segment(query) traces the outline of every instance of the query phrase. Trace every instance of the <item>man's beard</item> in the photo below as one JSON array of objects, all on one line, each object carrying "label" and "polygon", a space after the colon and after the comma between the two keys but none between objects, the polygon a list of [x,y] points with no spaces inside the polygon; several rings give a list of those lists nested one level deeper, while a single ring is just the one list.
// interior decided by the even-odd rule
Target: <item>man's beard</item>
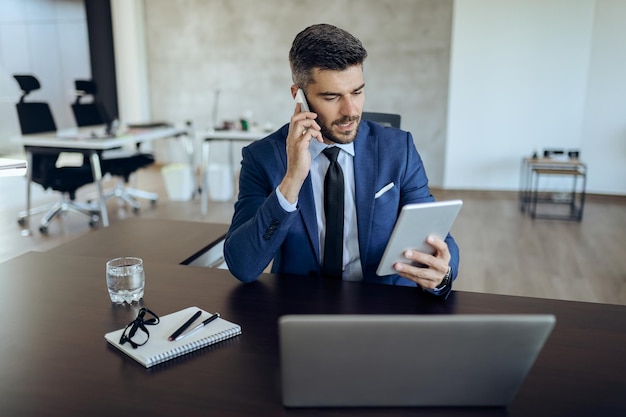
[{"label": "man's beard", "polygon": [[[335,121],[331,123],[331,129],[328,128],[324,120],[318,119],[318,124],[320,125],[321,131],[323,138],[335,143],[340,144],[346,144],[350,143],[354,141],[358,133],[360,126],[360,116],[354,116],[352,117],[345,117],[341,119]],[[357,122],[356,127],[348,135],[344,135],[338,136],[332,132],[332,127],[334,125],[347,123],[355,121]]]}]

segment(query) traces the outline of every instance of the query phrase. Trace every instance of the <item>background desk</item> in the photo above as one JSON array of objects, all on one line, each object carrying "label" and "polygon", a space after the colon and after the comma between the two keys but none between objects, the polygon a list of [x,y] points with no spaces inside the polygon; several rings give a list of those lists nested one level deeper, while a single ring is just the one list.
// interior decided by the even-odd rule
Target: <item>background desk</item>
[{"label": "background desk", "polygon": [[[103,151],[115,149],[121,147],[167,138],[176,137],[187,134],[187,130],[173,127],[166,127],[162,128],[142,129],[133,130],[117,137],[103,138],[92,138],[89,133],[98,129],[82,129],[77,132],[75,138],[70,135],[58,136],[57,133],[25,135],[20,138],[27,154],[28,166],[32,165],[32,151],[57,153],[62,152],[76,152],[84,154],[90,158],[94,180],[97,186],[99,197],[100,216],[102,224],[105,228],[109,225],[107,209],[102,184],[102,174],[100,158]],[[31,192],[32,172],[27,170],[27,197],[25,215],[24,219],[27,223],[31,209]]]},{"label": "background desk", "polygon": [[10,159],[4,158],[0,158],[0,177],[5,176],[19,176],[24,175],[27,169],[27,165],[26,161],[22,160]]},{"label": "background desk", "polygon": [[[522,212],[527,211],[532,218],[556,219],[581,221],[583,213],[586,191],[586,180],[587,168],[585,164],[577,159],[562,160],[547,158],[523,158],[520,173],[520,207]],[[572,182],[571,192],[558,194],[567,194],[564,200],[555,199],[557,193],[551,192],[542,192],[540,197],[540,178],[556,177],[568,177]],[[565,214],[542,214],[537,212],[537,207],[539,203],[568,205],[569,209]],[[581,183],[577,182],[581,177]]]},{"label": "background desk", "polygon": [[[254,283],[242,285],[227,271],[179,265],[164,256],[162,262],[152,257],[145,265],[146,276],[145,305],[162,315],[193,305],[222,314],[225,318],[241,325],[244,334],[228,341],[147,370],[106,343],[103,334],[124,326],[134,318],[139,306],[112,306],[106,290],[104,266],[108,256],[66,255],[60,250],[54,253],[29,253],[0,264],[0,315],[3,319],[4,336],[0,341],[0,415],[5,416],[249,416],[560,416],[624,416],[626,412],[626,306],[618,306],[461,292],[454,291],[446,302],[414,288],[345,282],[304,277],[289,277],[267,274]],[[510,314],[525,313],[556,314],[556,327],[513,403],[508,409],[425,408],[319,409],[286,409],[281,404],[277,320],[283,314],[369,314]],[[106,228],[88,234],[82,243],[96,248],[111,241]],[[135,243],[149,245],[155,236],[146,231],[145,241]],[[427,341],[416,349],[416,354],[424,354],[429,347]],[[193,252],[199,242],[194,239],[189,250]],[[175,221],[161,231],[176,227]],[[223,226],[219,225],[215,234],[220,235]]]},{"label": "background desk", "polygon": [[[202,139],[201,162],[202,193],[201,206],[201,212],[204,216],[207,212],[208,206],[208,168],[210,161],[210,143],[216,141],[227,141],[229,146],[228,151],[228,160],[229,172],[235,184],[236,170],[233,164],[234,155],[233,146],[233,142],[252,142],[260,139],[270,134],[266,132],[226,130],[223,131],[213,131],[202,133],[197,133]],[[236,190],[236,183],[233,189]]]}]

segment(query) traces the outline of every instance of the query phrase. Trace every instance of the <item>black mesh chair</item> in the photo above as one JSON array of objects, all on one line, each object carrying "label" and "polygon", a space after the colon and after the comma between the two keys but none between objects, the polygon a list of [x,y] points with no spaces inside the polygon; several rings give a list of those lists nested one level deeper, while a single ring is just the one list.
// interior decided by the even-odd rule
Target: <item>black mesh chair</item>
[{"label": "black mesh chair", "polygon": [[[81,213],[89,217],[89,225],[95,227],[99,222],[99,209],[91,205],[75,201],[77,189],[94,181],[91,166],[88,159],[84,158],[82,166],[56,166],[60,152],[41,148],[30,148],[26,150],[30,156],[29,168],[31,181],[40,185],[45,189],[51,189],[62,193],[62,201],[53,205],[32,209],[28,212],[21,212],[17,223],[24,225],[30,215],[45,211],[46,213],[41,220],[39,230],[45,235],[52,220],[69,211]],[[13,75],[23,92],[16,106],[21,131],[23,135],[40,133],[56,132],[56,125],[48,103],[42,102],[26,102],[25,98],[30,92],[40,89],[40,82],[33,75]]]},{"label": "black mesh chair", "polygon": [[[113,191],[105,195],[106,200],[115,197],[121,202],[128,204],[135,212],[139,212],[141,205],[135,198],[144,198],[150,200],[152,204],[157,204],[158,194],[129,187],[131,176],[138,170],[154,163],[155,159],[152,154],[140,152],[138,148],[134,150],[121,149],[104,152],[101,157],[102,161],[102,172],[119,178]],[[105,133],[113,136],[116,132],[115,121],[110,118],[101,102],[97,98],[97,87],[95,82],[91,80],[75,80],[76,100],[71,106],[78,127],[105,126]]]},{"label": "black mesh chair", "polygon": [[400,128],[401,122],[401,116],[398,114],[383,113],[373,112],[362,112],[362,119],[369,120],[380,124],[386,127],[391,127]]},{"label": "black mesh chair", "polygon": [[108,115],[105,108],[100,102],[96,100],[96,96],[97,90],[95,82],[90,80],[75,80],[75,100],[71,107],[73,112],[76,123],[78,127],[85,127],[101,125],[106,125],[106,134],[114,134],[113,130],[112,121]]}]

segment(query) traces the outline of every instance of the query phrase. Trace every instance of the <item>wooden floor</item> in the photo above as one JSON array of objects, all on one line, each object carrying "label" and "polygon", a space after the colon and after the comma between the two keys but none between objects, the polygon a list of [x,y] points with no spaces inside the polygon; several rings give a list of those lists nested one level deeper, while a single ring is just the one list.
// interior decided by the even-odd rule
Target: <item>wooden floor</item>
[{"label": "wooden floor", "polygon": [[[626,197],[588,196],[582,223],[557,220],[534,220],[520,212],[516,192],[444,191],[432,190],[438,200],[461,198],[464,204],[452,232],[461,249],[460,273],[455,285],[456,290],[617,304],[626,304]],[[25,178],[0,177],[0,262],[31,250],[44,251],[69,240],[90,232],[86,217],[70,214],[52,224],[48,236],[41,235],[36,227],[41,215],[33,216],[30,235],[23,237],[24,231],[17,223],[17,213],[25,207]],[[144,201],[140,216],[148,218],[180,219],[190,221],[229,223],[232,215],[233,202],[211,202],[207,216],[201,216],[200,201],[168,201],[166,190],[158,166],[142,171],[137,178],[136,187],[160,193],[160,200],[154,208]],[[111,200],[108,206],[112,222],[137,215]],[[57,201],[57,195],[36,190],[33,205]],[[79,193],[79,199],[95,194],[95,190],[89,187]]]}]

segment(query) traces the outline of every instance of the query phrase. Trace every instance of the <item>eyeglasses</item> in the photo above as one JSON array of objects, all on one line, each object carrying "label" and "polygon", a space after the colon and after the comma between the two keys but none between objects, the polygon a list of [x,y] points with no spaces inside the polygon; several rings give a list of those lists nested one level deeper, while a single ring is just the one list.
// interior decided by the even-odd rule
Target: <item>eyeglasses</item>
[{"label": "eyeglasses", "polygon": [[[160,321],[159,317],[154,312],[144,307],[139,310],[138,317],[127,325],[123,332],[119,342],[122,345],[129,342],[133,349],[146,344],[149,338],[149,332],[145,325],[157,325]],[[146,313],[152,317],[145,319]],[[138,329],[142,332],[137,333]]]}]

